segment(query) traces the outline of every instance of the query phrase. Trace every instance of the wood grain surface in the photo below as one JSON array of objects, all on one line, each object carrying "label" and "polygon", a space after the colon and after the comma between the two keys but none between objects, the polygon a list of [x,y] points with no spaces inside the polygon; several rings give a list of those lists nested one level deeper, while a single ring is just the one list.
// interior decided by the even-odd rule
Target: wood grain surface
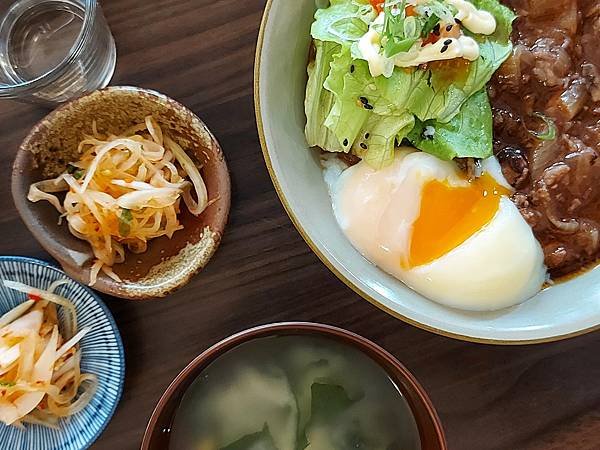
[{"label": "wood grain surface", "polygon": [[[600,332],[558,343],[521,347],[497,347],[460,342],[432,334],[397,321],[360,298],[328,271],[299,236],[281,206],[265,168],[256,132],[252,93],[254,48],[265,0],[103,0],[102,4],[118,46],[118,62],[113,84],[130,84],[156,89],[186,104],[206,122],[222,144],[232,176],[233,199],[230,221],[221,247],[208,267],[185,288],[165,300],[147,303],[135,303],[104,297],[122,332],[127,358],[127,373],[124,397],[112,421],[93,449],[98,450],[130,450],[138,448],[147,420],[166,386],[191,359],[215,342],[247,327],[276,321],[305,320],[333,324],[356,332],[387,348],[414,373],[428,391],[444,423],[451,450],[600,450]],[[0,254],[32,256],[49,259],[18,218],[9,193],[10,171],[16,148],[31,126],[48,112],[37,107],[4,101],[0,105]]]}]

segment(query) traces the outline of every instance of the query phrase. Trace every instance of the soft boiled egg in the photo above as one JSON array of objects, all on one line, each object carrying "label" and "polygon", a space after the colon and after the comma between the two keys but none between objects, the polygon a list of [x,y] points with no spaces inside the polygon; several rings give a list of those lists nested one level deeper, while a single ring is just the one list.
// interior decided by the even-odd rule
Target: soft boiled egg
[{"label": "soft boiled egg", "polygon": [[469,182],[454,163],[443,161],[429,154],[406,148],[398,150],[393,164],[377,172],[363,162],[342,171],[333,164],[325,164],[325,178],[329,186],[336,218],[351,243],[370,261],[431,300],[453,307],[475,311],[496,310],[517,304],[535,295],[542,287],[546,279],[543,252],[531,229],[509,198],[511,188],[503,177],[498,162],[493,157],[483,161],[483,176]]}]

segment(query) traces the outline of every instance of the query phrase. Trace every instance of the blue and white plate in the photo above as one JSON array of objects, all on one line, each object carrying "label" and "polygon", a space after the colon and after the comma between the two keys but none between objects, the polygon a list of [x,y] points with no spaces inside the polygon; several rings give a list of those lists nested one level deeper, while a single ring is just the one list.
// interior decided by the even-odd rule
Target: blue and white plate
[{"label": "blue and white plate", "polygon": [[[121,397],[124,383],[125,365],[124,350],[120,335],[111,313],[99,298],[88,288],[72,280],[71,282],[59,287],[56,292],[76,305],[79,329],[89,326],[93,329],[80,341],[82,353],[81,371],[97,375],[99,383],[98,388],[89,405],[81,412],[60,422],[60,430],[54,430],[36,425],[26,425],[26,429],[22,430],[0,424],[0,448],[4,450],[81,450],[89,448],[100,435],[112,417]],[[0,257],[0,279],[17,281],[45,290],[53,281],[68,278],[62,271],[45,262],[28,258],[27,257]],[[26,295],[9,289],[0,284],[0,316],[25,300]]]}]

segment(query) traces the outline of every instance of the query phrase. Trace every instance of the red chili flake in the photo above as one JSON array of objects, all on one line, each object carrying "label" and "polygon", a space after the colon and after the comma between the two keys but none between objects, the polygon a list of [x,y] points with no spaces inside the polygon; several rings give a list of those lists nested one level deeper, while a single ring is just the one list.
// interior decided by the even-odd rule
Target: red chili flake
[{"label": "red chili flake", "polygon": [[42,300],[42,297],[36,294],[30,293],[28,295],[28,299],[37,302]]},{"label": "red chili flake", "polygon": [[430,33],[428,37],[422,41],[422,47],[429,44],[434,44],[439,40],[442,38],[440,36],[435,34],[436,33]]},{"label": "red chili flake", "polygon": [[382,13],[385,1],[386,0],[370,0],[370,3],[376,11],[378,13]]}]

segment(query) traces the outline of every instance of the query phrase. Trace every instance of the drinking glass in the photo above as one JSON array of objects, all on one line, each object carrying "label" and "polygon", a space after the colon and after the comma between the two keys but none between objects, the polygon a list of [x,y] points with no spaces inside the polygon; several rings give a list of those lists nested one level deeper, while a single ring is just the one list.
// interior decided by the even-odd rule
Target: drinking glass
[{"label": "drinking glass", "polygon": [[116,49],[114,41],[99,4],[96,0],[0,0],[0,99],[6,98],[52,106],[83,94],[106,86],[113,76],[116,60]]}]

